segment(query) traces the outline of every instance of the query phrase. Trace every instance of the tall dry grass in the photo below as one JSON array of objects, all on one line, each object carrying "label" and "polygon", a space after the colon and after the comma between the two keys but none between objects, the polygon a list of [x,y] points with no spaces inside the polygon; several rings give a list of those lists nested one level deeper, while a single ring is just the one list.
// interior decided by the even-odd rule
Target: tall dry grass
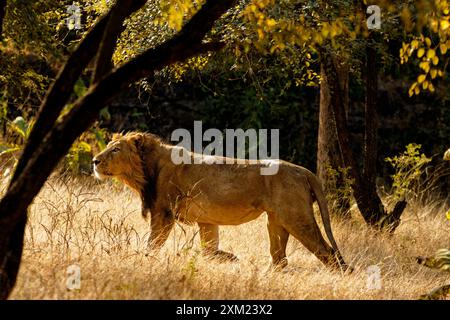
[{"label": "tall dry grass", "polygon": [[[244,225],[221,228],[221,248],[236,253],[240,260],[236,263],[221,263],[207,259],[199,253],[200,243],[194,226],[177,225],[161,252],[146,253],[146,241],[149,231],[148,223],[141,218],[139,198],[130,191],[112,183],[100,183],[92,180],[66,181],[53,177],[45,186],[30,209],[22,264],[12,299],[414,299],[436,287],[450,282],[450,277],[443,273],[426,269],[416,264],[413,257],[433,253],[439,248],[449,246],[450,224],[445,218],[443,205],[434,202],[425,206],[413,205],[408,207],[401,224],[394,235],[378,234],[366,226],[354,211],[352,220],[333,219],[332,226],[338,244],[346,261],[356,269],[351,275],[328,270],[296,240],[291,238],[288,245],[289,267],[281,273],[268,269],[270,259],[265,216]],[[71,264],[81,267],[81,290],[69,291],[66,286],[67,269]],[[381,270],[381,289],[370,289],[367,285],[367,267],[377,265]]]}]

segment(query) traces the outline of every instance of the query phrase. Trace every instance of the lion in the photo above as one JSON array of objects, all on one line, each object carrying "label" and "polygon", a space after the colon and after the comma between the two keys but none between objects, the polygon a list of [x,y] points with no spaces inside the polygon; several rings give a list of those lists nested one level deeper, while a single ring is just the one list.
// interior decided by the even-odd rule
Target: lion
[{"label": "lion", "polygon": [[[339,251],[331,229],[328,208],[320,183],[315,175],[305,168],[279,159],[279,169],[276,175],[260,175],[260,168],[264,165],[261,161],[245,160],[245,163],[223,164],[210,163],[194,164],[174,164],[171,159],[173,148],[181,148],[165,143],[161,138],[149,133],[131,132],[124,135],[116,135],[103,151],[93,158],[94,175],[100,179],[116,177],[138,193],[142,203],[142,214],[145,219],[150,214],[150,226],[149,249],[158,249],[166,242],[176,220],[189,224],[197,224],[204,254],[209,256],[227,260],[237,260],[236,255],[219,249],[219,225],[239,225],[255,219],[265,212],[267,216],[267,225],[272,261],[272,265],[277,268],[283,268],[287,265],[286,246],[290,234],[298,240],[326,266],[346,270],[347,266]],[[324,239],[314,217],[312,203],[317,200],[326,234],[331,246]],[[184,149],[192,157],[203,156]]]}]

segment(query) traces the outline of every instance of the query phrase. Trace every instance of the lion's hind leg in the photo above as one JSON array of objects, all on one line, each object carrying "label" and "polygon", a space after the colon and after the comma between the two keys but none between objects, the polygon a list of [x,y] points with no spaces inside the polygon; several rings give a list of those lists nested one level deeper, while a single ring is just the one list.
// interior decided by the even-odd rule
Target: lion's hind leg
[{"label": "lion's hind leg", "polygon": [[204,254],[212,258],[224,261],[237,261],[238,259],[234,254],[220,250],[219,249],[219,228],[217,225],[198,223],[199,227],[200,235],[201,240]]},{"label": "lion's hind leg", "polygon": [[302,216],[293,210],[285,215],[280,224],[292,235],[298,240],[325,265],[334,269],[339,268],[340,262],[334,253],[334,251],[330,245],[325,241],[314,218],[312,208],[306,210],[309,212],[304,212]]},{"label": "lion's hind leg", "polygon": [[268,218],[267,225],[269,237],[270,245],[270,253],[272,257],[272,264],[275,269],[281,269],[287,266],[286,249],[287,244],[289,236],[288,231],[277,222],[273,214],[268,213]]}]

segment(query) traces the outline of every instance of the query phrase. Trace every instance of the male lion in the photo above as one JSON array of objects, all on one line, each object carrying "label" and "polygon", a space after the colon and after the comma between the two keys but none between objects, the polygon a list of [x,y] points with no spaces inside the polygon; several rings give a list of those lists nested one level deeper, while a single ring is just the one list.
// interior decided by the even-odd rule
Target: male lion
[{"label": "male lion", "polygon": [[[219,225],[238,225],[255,219],[266,211],[268,218],[268,231],[273,265],[277,267],[287,266],[286,249],[289,233],[296,238],[321,261],[327,266],[347,268],[337,246],[331,230],[328,209],[320,184],[315,175],[305,168],[280,160],[278,173],[274,175],[260,175],[260,169],[264,164],[258,161],[245,161],[245,164],[174,164],[171,159],[172,150],[177,147],[163,143],[161,139],[152,134],[134,132],[114,137],[105,150],[96,156],[93,160],[95,174],[98,178],[117,177],[140,194],[142,202],[142,215],[146,218],[149,212],[151,216],[151,233],[149,241],[150,248],[159,248],[164,244],[174,224],[175,219],[187,223],[198,223],[201,240],[204,245],[204,253],[221,258],[232,260],[237,259],[233,254],[219,250]],[[314,200],[318,201],[325,231],[332,246],[325,241],[315,220],[312,205]],[[198,154],[189,153],[190,157],[202,157]]]}]

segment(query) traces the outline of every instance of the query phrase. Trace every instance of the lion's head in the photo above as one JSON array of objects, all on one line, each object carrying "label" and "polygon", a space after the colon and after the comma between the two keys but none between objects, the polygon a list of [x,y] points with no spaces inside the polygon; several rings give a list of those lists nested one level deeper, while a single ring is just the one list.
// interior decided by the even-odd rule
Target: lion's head
[{"label": "lion's head", "polygon": [[115,134],[112,140],[103,151],[93,158],[93,167],[95,176],[99,179],[114,177],[118,178],[126,183],[135,189],[139,190],[141,186],[145,183],[145,176],[143,168],[143,163],[141,152],[147,138],[145,133],[139,133],[133,132],[125,135]]}]

